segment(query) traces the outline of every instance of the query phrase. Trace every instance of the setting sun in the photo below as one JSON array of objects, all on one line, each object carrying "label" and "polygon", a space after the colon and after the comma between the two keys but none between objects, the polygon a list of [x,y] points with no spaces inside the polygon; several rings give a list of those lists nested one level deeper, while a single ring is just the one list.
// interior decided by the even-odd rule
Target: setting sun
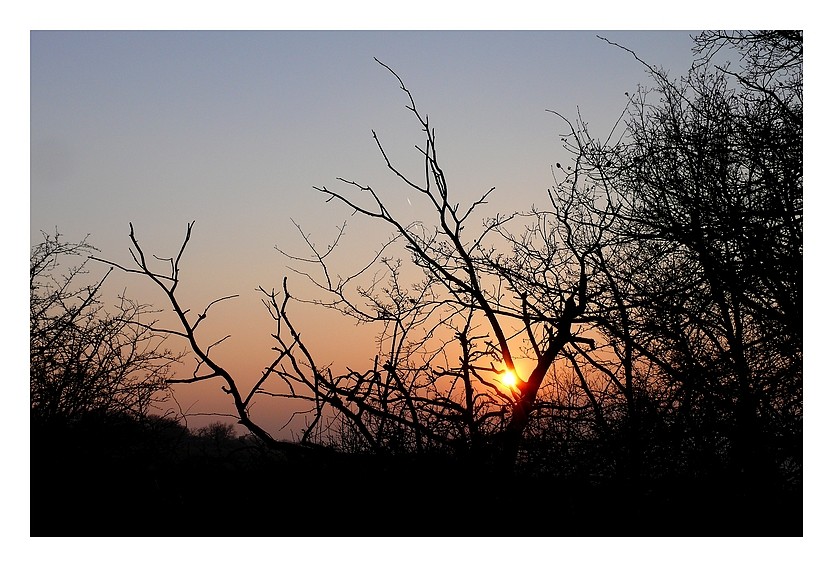
[{"label": "setting sun", "polygon": [[517,374],[513,371],[509,370],[505,370],[501,375],[501,381],[504,385],[509,387],[513,387],[517,385],[518,379]]}]

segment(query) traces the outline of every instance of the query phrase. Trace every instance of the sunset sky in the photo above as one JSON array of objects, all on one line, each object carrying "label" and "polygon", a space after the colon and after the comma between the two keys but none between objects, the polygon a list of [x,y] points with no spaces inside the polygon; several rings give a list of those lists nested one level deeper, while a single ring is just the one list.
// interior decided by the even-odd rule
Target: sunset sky
[{"label": "sunset sky", "polygon": [[[312,186],[340,187],[338,176],[376,187],[406,214],[419,214],[385,165],[370,132],[374,129],[394,163],[418,173],[423,162],[414,146],[423,143],[419,125],[405,108],[407,100],[394,77],[373,58],[395,69],[435,128],[440,159],[456,201],[470,202],[494,185],[487,212],[523,210],[543,202],[552,183],[551,165],[569,160],[560,140],[566,126],[549,109],[575,120],[579,113],[596,137],[606,137],[638,84],[651,84],[643,66],[628,53],[597,38],[597,34],[635,51],[641,58],[678,76],[689,68],[694,27],[674,22],[673,31],[599,31],[587,22],[563,26],[554,13],[545,20],[525,19],[527,28],[580,29],[584,31],[407,31],[413,26],[380,21],[366,27],[406,31],[338,31],[358,25],[334,25],[333,31],[296,31],[275,21],[226,26],[218,16],[208,28],[244,28],[238,31],[32,31],[29,39],[29,187],[28,218],[29,246],[56,229],[72,242],[88,235],[102,257],[128,264],[129,222],[146,252],[169,257],[178,251],[188,222],[196,221],[184,263],[181,301],[196,312],[217,297],[238,293],[240,297],[214,309],[205,342],[232,334],[216,354],[238,376],[256,376],[271,360],[269,333],[275,328],[255,288],[278,288],[285,274],[297,296],[314,294],[275,248],[304,255],[304,245],[293,220],[318,244],[326,246],[346,219],[347,231],[335,260],[345,274],[364,265],[389,231],[361,222],[336,203],[328,203]],[[357,329],[332,312],[301,310],[307,334],[323,361],[366,366],[374,358],[373,329]],[[217,383],[177,389],[177,399],[192,412],[231,412],[233,408]],[[161,308],[167,307],[160,293],[137,277],[113,274],[112,289]],[[87,26],[32,20],[29,30],[83,29]],[[276,436],[287,415],[277,413],[261,423]],[[90,28],[136,30],[125,17]],[[170,29],[191,27],[181,15]],[[208,417],[192,421],[197,426],[217,419]],[[464,29],[460,15],[450,28]],[[619,29],[644,27],[633,21]],[[483,28],[504,28],[499,20]],[[286,31],[244,31],[261,27]]]},{"label": "sunset sky", "polygon": [[[422,114],[429,114],[454,199],[468,204],[494,185],[487,213],[520,211],[545,202],[554,163],[570,161],[559,139],[567,127],[548,108],[576,121],[579,112],[596,136],[605,137],[621,115],[629,93],[648,80],[645,70],[630,54],[598,38],[599,34],[678,76],[686,71],[692,58],[690,32],[498,31],[288,31],[264,32],[36,31],[31,34],[31,130],[30,239],[35,244],[41,232],[58,230],[72,241],[88,236],[103,257],[126,264],[130,221],[145,252],[170,257],[179,249],[188,221],[196,221],[183,268],[181,301],[196,312],[215,298],[238,293],[240,297],[213,309],[204,338],[207,344],[229,333],[233,336],[214,352],[244,383],[269,364],[273,323],[262,306],[256,287],[279,287],[285,274],[295,295],[311,297],[304,280],[287,270],[287,260],[274,249],[307,256],[296,221],[317,245],[327,245],[344,219],[349,223],[334,261],[344,276],[368,262],[389,230],[350,216],[344,206],[326,201],[312,186],[338,187],[339,176],[377,187],[403,215],[419,216],[418,208],[387,168],[370,134],[374,129],[394,163],[417,175],[423,164],[414,146],[423,143],[418,122],[405,108],[406,98],[394,77],[374,57],[394,69],[411,91]],[[367,368],[373,358],[373,328],[357,328],[334,313],[299,308],[300,322],[321,361]],[[177,388],[178,401],[192,413],[229,411],[228,400],[218,382]],[[111,289],[162,308],[164,298],[139,278],[114,274]],[[287,412],[269,413],[267,424],[274,433],[286,420]],[[195,426],[218,418],[207,417],[192,422]]]}]

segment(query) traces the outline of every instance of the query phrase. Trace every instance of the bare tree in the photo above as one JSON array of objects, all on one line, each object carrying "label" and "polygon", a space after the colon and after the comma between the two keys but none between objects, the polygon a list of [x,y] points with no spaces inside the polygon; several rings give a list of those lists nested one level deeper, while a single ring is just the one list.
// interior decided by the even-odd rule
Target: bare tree
[{"label": "bare tree", "polygon": [[67,243],[57,231],[54,235],[43,233],[43,240],[32,248],[30,259],[30,374],[31,416],[34,423],[41,426],[70,424],[92,414],[120,414],[136,417],[145,416],[154,405],[166,396],[168,376],[179,356],[165,348],[163,336],[147,329],[154,312],[147,306],[129,300],[122,295],[111,311],[105,307],[100,293],[108,275],[92,280],[86,269],[86,259],[77,265],[63,266],[64,261],[86,255],[95,250],[85,239],[79,243]]},{"label": "bare tree", "polygon": [[[779,477],[775,468],[800,461],[802,329],[801,286],[803,206],[801,32],[705,32],[694,39],[699,58],[686,76],[676,82],[626,49],[648,69],[656,84],[632,95],[616,143],[590,138],[585,129],[578,132],[576,154],[587,182],[602,188],[616,218],[609,233],[616,235],[619,261],[611,271],[600,265],[608,281],[602,301],[618,310],[598,313],[600,325],[611,343],[619,345],[619,365],[626,376],[641,368],[649,369],[654,388],[645,391],[667,426],[675,429],[682,467],[701,467],[709,458],[740,471],[744,478]],[[718,52],[725,46],[741,54],[740,70],[713,64]],[[625,380],[624,389],[630,407],[636,393]]]},{"label": "bare tree", "polygon": [[[296,262],[312,263],[320,271],[296,270],[326,293],[325,299],[301,299],[291,295],[286,278],[280,290],[262,288],[265,303],[276,323],[276,357],[248,393],[241,392],[232,375],[213,360],[210,350],[225,339],[202,346],[196,332],[212,305],[230,298],[219,298],[193,318],[176,297],[180,259],[190,238],[192,222],[177,256],[163,260],[168,267],[163,274],[150,265],[131,228],[135,268],[104,261],[121,269],[146,276],[162,288],[179,321],[180,329],[153,329],[185,338],[199,363],[193,376],[170,382],[223,381],[223,390],[232,396],[240,422],[260,438],[273,443],[272,436],[249,419],[250,404],[257,395],[290,398],[310,403],[302,442],[352,438],[359,448],[375,452],[449,451],[482,453],[489,445],[503,467],[512,469],[525,431],[535,410],[539,392],[555,361],[568,345],[592,345],[592,340],[579,335],[588,298],[587,257],[598,248],[603,228],[581,215],[580,192],[576,186],[553,213],[512,214],[485,219],[477,231],[465,226],[477,223],[475,215],[493,190],[465,206],[454,201],[437,157],[436,136],[399,76],[385,65],[396,78],[425,137],[420,153],[426,175],[420,183],[407,177],[389,159],[375,131],[372,135],[391,173],[416,197],[429,205],[435,219],[405,223],[392,214],[378,190],[341,178],[345,191],[316,187],[329,201],[341,202],[353,213],[391,227],[394,234],[367,265],[349,277],[334,276],[328,266],[328,255],[339,243],[343,230],[325,252],[307,240],[310,257],[285,254]],[[381,324],[376,361],[371,369],[335,373],[329,365],[317,362],[291,317],[291,301],[313,301],[366,323]],[[422,275],[411,286],[403,282],[401,258],[386,255],[398,245]],[[533,370],[507,386],[502,380],[519,372],[516,361],[521,355],[532,358]],[[516,238],[509,225],[531,221]],[[543,269],[544,281],[537,281],[535,274]],[[370,281],[363,286],[357,283],[370,274]],[[380,266],[387,276],[373,272]]]},{"label": "bare tree", "polygon": [[[232,399],[241,423],[274,446],[274,438],[248,416],[253,400],[267,397],[305,402],[306,406],[292,418],[303,420],[302,443],[325,444],[356,452],[388,454],[438,453],[461,455],[508,470],[532,462],[550,470],[575,469],[590,451],[602,475],[614,474],[630,479],[733,465],[743,471],[800,460],[801,400],[801,124],[800,68],[791,55],[802,51],[793,44],[767,62],[784,62],[777,70],[758,68],[765,44],[777,51],[795,35],[749,35],[759,46],[747,50],[749,65],[739,72],[706,68],[701,58],[679,83],[647,64],[657,86],[635,92],[610,136],[594,140],[580,116],[575,124],[556,112],[568,129],[562,139],[574,158],[567,168],[556,163],[547,208],[478,218],[494,188],[469,203],[456,202],[439,159],[436,134],[398,74],[380,62],[395,77],[424,138],[417,149],[424,175],[416,180],[391,160],[376,132],[372,137],[398,188],[430,210],[429,217],[407,221],[393,211],[387,191],[340,177],[338,188],[314,187],[327,201],[345,207],[349,214],[388,228],[392,234],[353,274],[338,274],[330,257],[343,243],[344,225],[330,244],[322,249],[298,226],[308,250],[300,255],[279,247],[295,274],[318,290],[303,297],[291,292],[288,277],[278,289],[261,288],[264,303],[275,323],[275,357],[252,388],[243,393],[232,375],[214,361],[210,351],[225,339],[205,345],[196,330],[218,298],[195,317],[178,300],[179,261],[191,236],[192,222],[177,256],[163,260],[164,273],[151,266],[130,227],[135,267],[113,266],[151,278],[163,290],[178,319],[179,329],[153,329],[186,338],[199,363],[193,375],[177,382],[219,380]],[[319,356],[304,337],[294,310],[301,302],[317,305],[379,329],[374,362],[369,368],[339,370]],[[743,36],[705,34],[697,40],[702,54],[717,41],[743,44]],[[503,380],[520,373],[515,384]]]},{"label": "bare tree", "polygon": [[[351,212],[392,227],[394,236],[375,256],[391,272],[387,288],[375,280],[351,298],[349,286],[374,265],[375,261],[350,277],[333,279],[326,258],[338,243],[338,239],[323,253],[307,240],[311,253],[306,259],[286,254],[297,261],[314,262],[321,270],[316,274],[302,272],[331,298],[317,301],[363,322],[383,322],[390,350],[379,354],[385,362],[362,374],[354,372],[336,379],[313,370],[317,382],[296,375],[290,378],[319,393],[314,398],[338,404],[337,408],[373,446],[379,447],[362,416],[392,415],[385,398],[356,397],[358,392],[395,392],[403,410],[398,423],[414,431],[417,448],[423,437],[442,443],[478,445],[482,439],[498,436],[502,463],[507,467],[514,465],[524,431],[534,413],[539,391],[555,360],[567,345],[592,345],[592,340],[578,335],[573,325],[581,322],[588,296],[587,257],[598,248],[605,225],[580,216],[588,210],[578,187],[571,185],[556,211],[501,215],[483,220],[478,231],[465,226],[477,223],[475,212],[486,203],[492,189],[467,206],[453,201],[444,172],[438,160],[435,132],[418,111],[410,92],[396,73],[385,66],[395,76],[408,101],[406,107],[420,124],[425,139],[420,151],[426,175],[419,181],[409,178],[390,160],[375,131],[372,135],[389,170],[411,195],[429,206],[435,219],[403,223],[387,206],[380,190],[341,178],[346,190],[315,187],[331,201],[342,202]],[[393,261],[384,254],[393,243],[400,243],[424,278],[405,294],[400,280],[400,260]],[[289,293],[285,287],[283,304],[274,291],[267,293],[274,318],[288,326],[290,339],[282,341],[282,353],[300,341],[285,308]],[[500,385],[504,373],[517,374],[516,359],[523,354],[533,359],[533,370],[509,389]],[[421,346],[442,328],[450,338],[422,357],[416,366],[413,346]],[[448,360],[451,351],[456,352],[457,363],[445,366],[432,364],[441,355]],[[310,355],[304,350],[306,366],[316,368]],[[407,336],[419,331],[416,342],[406,343]],[[453,391],[460,384],[461,394],[455,399]],[[532,226],[514,226],[529,221]]]},{"label": "bare tree", "polygon": [[154,255],[151,262],[140,245],[131,222],[129,235],[132,245],[130,253],[135,265],[130,267],[108,260],[92,256],[95,260],[128,273],[139,274],[149,279],[163,292],[180,328],[160,327],[156,321],[141,325],[147,332],[184,339],[196,360],[191,377],[167,378],[167,384],[193,383],[211,380],[220,380],[222,391],[231,397],[240,423],[269,447],[288,450],[297,448],[294,444],[278,440],[251,420],[249,413],[253,397],[287,355],[281,352],[265,371],[256,385],[247,392],[240,389],[232,374],[213,358],[211,351],[227,339],[229,335],[205,345],[198,336],[199,325],[208,317],[209,310],[219,303],[236,297],[236,295],[226,296],[212,301],[196,316],[191,316],[191,310],[182,305],[177,295],[177,289],[180,282],[180,262],[191,237],[193,222],[188,224],[185,237],[176,256],[162,258]]}]

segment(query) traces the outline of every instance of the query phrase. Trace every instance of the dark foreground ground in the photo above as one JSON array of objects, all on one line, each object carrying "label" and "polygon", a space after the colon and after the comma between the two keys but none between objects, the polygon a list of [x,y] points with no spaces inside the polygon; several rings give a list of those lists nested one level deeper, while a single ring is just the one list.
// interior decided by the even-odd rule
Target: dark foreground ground
[{"label": "dark foreground ground", "polygon": [[799,486],[789,490],[755,489],[724,478],[694,479],[672,475],[638,487],[604,479],[538,477],[529,475],[503,479],[447,459],[379,458],[312,451],[291,455],[272,453],[249,443],[207,438],[191,439],[187,445],[164,438],[132,435],[116,428],[83,436],[33,430],[31,445],[31,536],[408,536],[802,536],[802,494]]}]

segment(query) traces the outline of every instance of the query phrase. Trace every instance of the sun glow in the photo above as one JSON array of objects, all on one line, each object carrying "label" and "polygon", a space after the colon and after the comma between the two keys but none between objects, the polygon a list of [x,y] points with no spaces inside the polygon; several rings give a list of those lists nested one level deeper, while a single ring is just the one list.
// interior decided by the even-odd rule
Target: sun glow
[{"label": "sun glow", "polygon": [[512,387],[516,386],[518,382],[518,378],[517,374],[513,371],[507,369],[501,373],[500,377],[501,381],[504,385],[508,387]]}]

